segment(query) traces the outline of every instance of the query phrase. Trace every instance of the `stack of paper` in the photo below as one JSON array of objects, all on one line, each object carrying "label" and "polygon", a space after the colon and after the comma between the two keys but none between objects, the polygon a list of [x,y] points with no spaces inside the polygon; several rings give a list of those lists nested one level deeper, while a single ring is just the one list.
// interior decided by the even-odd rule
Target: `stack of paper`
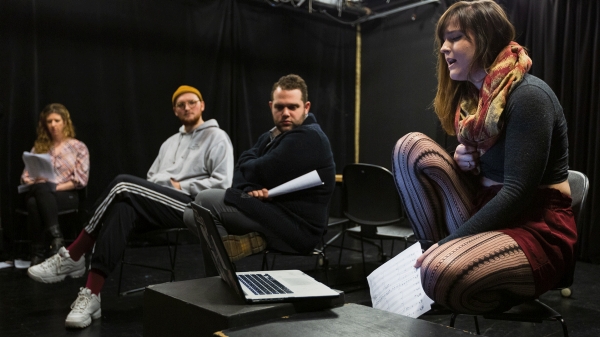
[{"label": "stack of paper", "polygon": [[[48,154],[38,154],[32,153],[25,151],[22,156],[25,167],[31,179],[42,178],[49,182],[54,182],[56,179],[52,162],[51,156]],[[30,185],[25,184],[17,187],[20,194],[29,190]]]}]

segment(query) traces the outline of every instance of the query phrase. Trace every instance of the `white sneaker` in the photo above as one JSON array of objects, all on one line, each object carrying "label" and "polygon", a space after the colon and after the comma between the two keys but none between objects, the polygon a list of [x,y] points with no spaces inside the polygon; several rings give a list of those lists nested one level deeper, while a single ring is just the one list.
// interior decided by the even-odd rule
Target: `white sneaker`
[{"label": "white sneaker", "polygon": [[80,258],[79,261],[74,261],[70,256],[68,251],[63,247],[61,247],[58,253],[41,263],[28,268],[28,274],[30,278],[39,282],[46,283],[53,283],[63,281],[68,276],[75,278],[83,276],[86,270],[85,263],[85,258]]},{"label": "white sneaker", "polygon": [[90,325],[93,319],[99,319],[101,316],[101,301],[100,294],[96,295],[91,293],[90,289],[81,287],[77,298],[71,306],[71,311],[68,315],[65,322],[65,326],[69,328],[84,328]]}]

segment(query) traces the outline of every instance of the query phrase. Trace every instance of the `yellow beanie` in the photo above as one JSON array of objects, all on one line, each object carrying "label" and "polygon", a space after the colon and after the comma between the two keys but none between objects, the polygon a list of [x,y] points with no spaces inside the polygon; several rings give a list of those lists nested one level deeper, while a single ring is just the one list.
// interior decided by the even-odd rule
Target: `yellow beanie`
[{"label": "yellow beanie", "polygon": [[185,93],[193,93],[197,95],[201,102],[202,101],[203,101],[202,95],[200,93],[196,88],[189,86],[185,85],[181,85],[175,92],[172,97],[172,104],[175,105],[175,102],[178,96]]}]

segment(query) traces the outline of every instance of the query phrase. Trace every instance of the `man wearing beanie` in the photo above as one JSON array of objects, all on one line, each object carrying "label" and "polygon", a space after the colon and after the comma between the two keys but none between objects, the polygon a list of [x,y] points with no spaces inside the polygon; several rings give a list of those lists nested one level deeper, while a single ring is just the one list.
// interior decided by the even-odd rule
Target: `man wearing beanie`
[{"label": "man wearing beanie", "polygon": [[45,283],[54,283],[64,280],[66,276],[81,277],[86,271],[84,254],[94,249],[86,285],[79,293],[65,322],[66,327],[81,328],[89,326],[92,320],[101,318],[100,293],[106,278],[119,262],[127,243],[127,239],[134,226],[137,232],[168,228],[185,228],[183,221],[183,210],[199,192],[208,189],[226,189],[231,185],[234,163],[232,144],[226,132],[222,131],[214,119],[204,121],[202,117],[205,104],[199,91],[194,87],[183,85],[176,90],[172,97],[173,112],[183,124],[178,132],[163,143],[146,179],[124,174],[117,176],[105,190],[94,206],[94,211],[76,240],[67,249],[61,248],[59,252],[42,263],[28,268],[28,275],[34,280]]}]

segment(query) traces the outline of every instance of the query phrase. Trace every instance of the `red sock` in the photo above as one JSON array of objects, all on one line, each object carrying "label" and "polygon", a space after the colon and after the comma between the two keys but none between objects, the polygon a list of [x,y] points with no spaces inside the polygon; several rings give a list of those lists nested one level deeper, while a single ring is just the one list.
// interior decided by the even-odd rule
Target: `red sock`
[{"label": "red sock", "polygon": [[71,258],[75,261],[78,261],[86,252],[91,251],[95,243],[96,239],[84,230],[82,230],[77,238],[67,249]]},{"label": "red sock", "polygon": [[93,268],[89,271],[86,286],[86,288],[90,289],[92,294],[98,295],[100,292],[104,284],[106,276],[100,270]]}]

